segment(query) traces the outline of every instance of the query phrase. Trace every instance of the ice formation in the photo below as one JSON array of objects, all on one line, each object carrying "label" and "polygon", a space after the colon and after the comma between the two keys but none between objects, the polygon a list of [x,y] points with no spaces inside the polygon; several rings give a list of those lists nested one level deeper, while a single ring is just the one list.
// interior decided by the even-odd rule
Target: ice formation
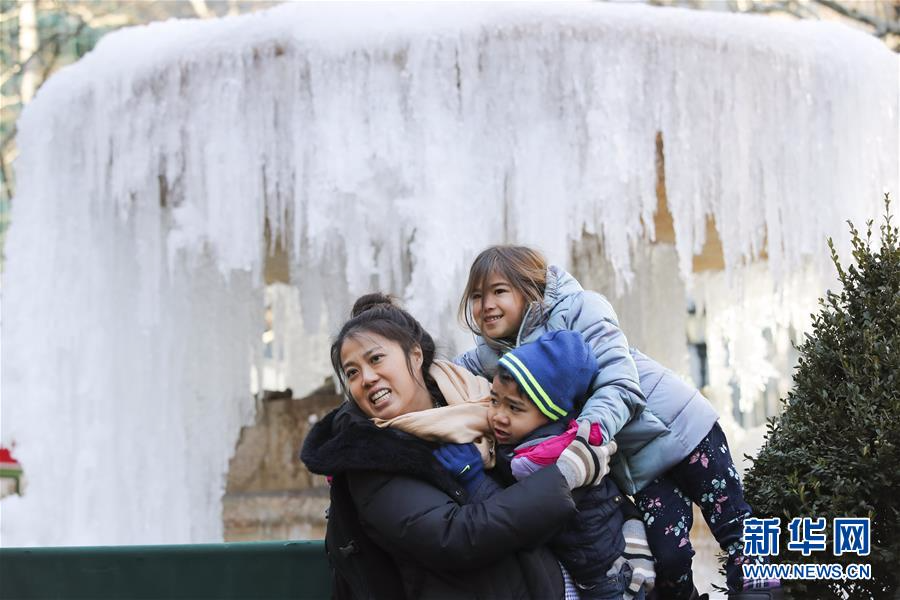
[{"label": "ice formation", "polygon": [[[878,214],[883,188],[897,190],[898,58],[873,39],[838,25],[617,5],[327,5],[302,3],[237,18],[159,23],[109,34],[90,55],[51,78],[24,112],[19,124],[18,187],[7,244],[3,289],[2,436],[12,442],[29,478],[25,497],[3,500],[3,545],[181,542],[221,540],[221,502],[226,464],[241,425],[252,416],[250,364],[260,364],[265,296],[262,274],[266,255],[280,239],[289,255],[292,291],[273,292],[273,314],[281,351],[309,372],[285,377],[302,388],[327,376],[327,360],[305,360],[297,328],[335,330],[356,295],[377,288],[397,293],[451,353],[469,341],[452,316],[473,254],[493,242],[520,242],[542,247],[552,261],[566,265],[584,234],[596,235],[619,294],[661,291],[643,276],[655,269],[681,275],[660,287],[668,294],[691,287],[691,257],[703,244],[707,215],[715,218],[728,275],[741,278],[741,267],[766,249],[769,278],[779,285],[825,259],[825,236],[847,248],[845,218],[860,222]],[[654,237],[656,132],[665,142],[665,182],[676,235],[675,251],[632,261],[632,254]],[[684,297],[647,300],[670,310],[683,323]],[[653,343],[655,324],[638,334]],[[726,322],[722,340],[740,333]]]}]

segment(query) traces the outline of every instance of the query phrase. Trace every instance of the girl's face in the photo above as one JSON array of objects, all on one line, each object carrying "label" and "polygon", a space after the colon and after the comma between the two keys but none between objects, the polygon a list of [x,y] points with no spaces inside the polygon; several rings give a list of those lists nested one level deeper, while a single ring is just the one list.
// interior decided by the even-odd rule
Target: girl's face
[{"label": "girl's face", "polygon": [[484,283],[484,289],[476,288],[470,296],[471,309],[473,318],[479,330],[484,334],[495,339],[512,338],[517,334],[521,324],[526,303],[524,296],[516,289],[501,275],[497,273],[491,273]]},{"label": "girl's face", "polygon": [[411,374],[402,348],[398,343],[374,333],[362,332],[346,338],[341,348],[341,365],[351,396],[366,416],[388,419],[404,414],[433,407],[421,373],[423,358],[421,349],[417,346],[410,352],[410,360],[415,376]]}]

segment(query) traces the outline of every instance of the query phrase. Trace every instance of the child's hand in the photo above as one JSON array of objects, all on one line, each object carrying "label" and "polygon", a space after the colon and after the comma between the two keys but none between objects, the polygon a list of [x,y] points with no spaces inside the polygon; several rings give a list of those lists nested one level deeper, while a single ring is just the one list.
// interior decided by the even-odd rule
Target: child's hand
[{"label": "child's hand", "polygon": [[622,532],[626,542],[622,555],[615,562],[607,575],[614,576],[618,574],[626,563],[630,566],[631,577],[624,595],[624,600],[633,600],[643,586],[645,594],[649,594],[655,586],[655,575],[654,558],[650,550],[646,535],[646,530],[642,521],[638,519],[630,519],[624,523]]},{"label": "child's hand", "polygon": [[480,452],[473,443],[465,444],[445,444],[432,452],[440,464],[464,486],[470,495],[476,490],[484,476],[484,468]]},{"label": "child's hand", "polygon": [[616,452],[617,446],[615,441],[611,441],[606,445],[600,446],[589,444],[589,437],[591,426],[589,422],[579,422],[575,440],[561,453],[557,462],[557,466],[566,479],[570,489],[574,489],[580,487],[597,485],[600,481],[609,471],[610,456]]}]

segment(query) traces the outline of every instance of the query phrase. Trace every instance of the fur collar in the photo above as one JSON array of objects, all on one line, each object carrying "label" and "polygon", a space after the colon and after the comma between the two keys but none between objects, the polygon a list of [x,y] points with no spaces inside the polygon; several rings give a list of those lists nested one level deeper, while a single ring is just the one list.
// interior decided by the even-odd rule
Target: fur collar
[{"label": "fur collar", "polygon": [[346,402],[327,415],[311,429],[302,448],[301,459],[312,473],[335,476],[349,471],[376,471],[392,474],[409,476],[427,481],[451,495],[461,487],[437,461],[431,451],[438,446],[392,428],[380,429],[370,422],[354,404]]}]

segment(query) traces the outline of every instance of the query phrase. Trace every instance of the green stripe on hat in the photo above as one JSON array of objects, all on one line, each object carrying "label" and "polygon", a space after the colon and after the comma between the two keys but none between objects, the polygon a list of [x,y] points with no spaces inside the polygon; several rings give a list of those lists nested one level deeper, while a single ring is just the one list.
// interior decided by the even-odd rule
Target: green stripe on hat
[{"label": "green stripe on hat", "polygon": [[504,357],[515,363],[529,380],[534,387],[540,394],[543,400],[550,409],[560,414],[553,420],[555,420],[561,417],[565,417],[568,413],[553,402],[527,368],[513,353],[507,353]]},{"label": "green stripe on hat", "polygon": [[509,372],[521,386],[540,412],[552,421],[556,421],[560,418],[555,414],[551,412],[546,408],[541,400],[533,390],[525,376],[519,372],[518,367],[503,357],[499,360],[499,364],[506,368]]},{"label": "green stripe on hat", "polygon": [[[569,413],[556,405],[549,397],[524,364],[512,353],[507,353],[500,359],[500,363],[510,370],[543,414],[555,422]],[[532,385],[537,390],[538,394],[531,390]]]}]

